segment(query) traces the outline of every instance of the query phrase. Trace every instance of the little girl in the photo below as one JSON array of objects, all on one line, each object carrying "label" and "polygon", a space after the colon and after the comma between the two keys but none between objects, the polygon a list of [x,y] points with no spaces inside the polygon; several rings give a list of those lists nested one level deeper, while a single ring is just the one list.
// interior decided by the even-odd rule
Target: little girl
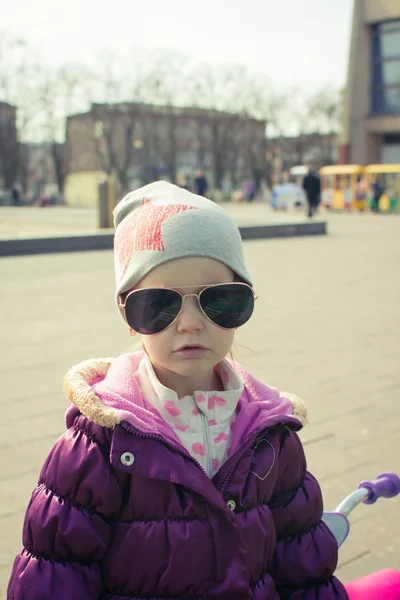
[{"label": "little girl", "polygon": [[15,561],[8,589],[8,600],[202,600],[328,600],[348,598],[344,588],[333,575],[337,561],[337,543],[322,520],[322,499],[318,483],[307,471],[303,449],[296,432],[306,423],[306,409],[299,399],[271,388],[225,357],[229,354],[236,329],[251,318],[256,297],[244,261],[239,230],[225,211],[212,202],[166,182],[156,182],[127,195],[115,210],[116,301],[121,315],[132,333],[141,333],[143,350],[113,359],[89,360],[71,369],[65,379],[65,389],[71,403],[66,415],[67,431],[54,446],[43,467],[27,511],[23,531],[23,549]]}]

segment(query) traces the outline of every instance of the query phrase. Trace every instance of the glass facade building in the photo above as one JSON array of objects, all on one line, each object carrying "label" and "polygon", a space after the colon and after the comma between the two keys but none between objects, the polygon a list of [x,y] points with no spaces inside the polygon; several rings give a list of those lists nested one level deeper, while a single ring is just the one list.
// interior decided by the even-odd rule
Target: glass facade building
[{"label": "glass facade building", "polygon": [[400,114],[400,19],[395,20],[372,25],[372,113],[377,114]]},{"label": "glass facade building", "polygon": [[347,78],[344,96],[343,121],[339,144],[339,162],[346,164],[400,163],[400,0],[353,0],[353,16]]}]

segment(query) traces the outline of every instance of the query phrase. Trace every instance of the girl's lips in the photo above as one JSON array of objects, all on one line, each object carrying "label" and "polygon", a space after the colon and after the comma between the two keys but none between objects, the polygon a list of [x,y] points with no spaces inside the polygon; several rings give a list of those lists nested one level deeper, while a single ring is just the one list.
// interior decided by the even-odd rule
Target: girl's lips
[{"label": "girl's lips", "polygon": [[181,356],[188,358],[192,357],[193,358],[202,356],[208,350],[204,347],[200,346],[183,346],[174,352],[177,353]]},{"label": "girl's lips", "polygon": [[185,344],[178,348],[176,351],[177,352],[187,349],[200,349],[205,350],[206,348],[200,344]]}]

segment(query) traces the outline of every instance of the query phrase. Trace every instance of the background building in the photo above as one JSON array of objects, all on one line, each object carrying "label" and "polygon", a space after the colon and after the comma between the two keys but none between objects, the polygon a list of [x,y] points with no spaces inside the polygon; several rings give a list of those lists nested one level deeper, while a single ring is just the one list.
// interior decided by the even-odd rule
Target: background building
[{"label": "background building", "polygon": [[266,160],[265,155],[266,137],[266,122],[240,114],[233,114],[214,110],[129,103],[113,104],[93,104],[89,112],[68,117],[66,129],[66,169],[65,200],[72,205],[94,205],[97,201],[99,183],[109,174],[115,178],[119,195],[156,179],[165,179],[182,185],[191,183],[196,169],[201,169],[207,177],[211,189],[229,190],[242,178],[252,177],[257,186],[266,175]]},{"label": "background building", "polygon": [[19,163],[19,147],[17,137],[16,115],[17,111],[16,107],[6,102],[0,102],[0,188],[11,189],[17,178]]},{"label": "background building", "polygon": [[344,105],[344,120],[340,143],[339,161],[343,163],[369,164],[374,163],[400,163],[400,0],[354,0],[354,9],[347,83]]}]

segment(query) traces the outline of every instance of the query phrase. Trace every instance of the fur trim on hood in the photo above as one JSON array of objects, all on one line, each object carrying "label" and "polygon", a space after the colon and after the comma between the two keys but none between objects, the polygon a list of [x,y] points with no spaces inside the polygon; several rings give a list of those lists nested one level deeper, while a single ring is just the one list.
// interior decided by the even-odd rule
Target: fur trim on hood
[{"label": "fur trim on hood", "polygon": [[[156,426],[161,418],[155,410],[150,407],[143,397],[138,380],[134,375],[143,356],[142,351],[132,354],[122,355],[118,358],[90,359],[78,364],[70,369],[64,378],[64,390],[69,399],[79,410],[86,417],[98,425],[109,428],[113,428],[124,420],[134,422],[135,426]],[[231,364],[243,381],[245,386],[246,403],[257,402],[263,410],[270,411],[275,417],[280,415],[297,419],[304,427],[307,423],[307,410],[306,403],[296,395],[280,391],[265,384],[250,374],[236,362]]]}]

